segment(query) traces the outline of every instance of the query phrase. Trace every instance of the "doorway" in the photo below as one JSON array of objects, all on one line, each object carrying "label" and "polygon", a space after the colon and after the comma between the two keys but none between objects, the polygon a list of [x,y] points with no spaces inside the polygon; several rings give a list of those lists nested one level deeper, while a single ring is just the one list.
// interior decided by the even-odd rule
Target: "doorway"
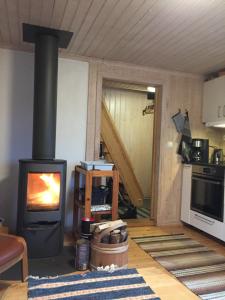
[{"label": "doorway", "polygon": [[[157,87],[151,85],[135,84],[119,81],[103,79],[102,92],[102,100],[111,119],[119,136],[118,140],[120,140],[126,151],[124,161],[131,164],[138,187],[141,192],[142,201],[140,205],[136,205],[131,193],[126,188],[129,181],[125,174],[121,174],[119,198],[119,214],[121,219],[140,219],[153,217],[154,213],[152,193],[153,174],[152,174],[154,163],[153,156],[154,144],[155,104],[157,92]],[[102,144],[107,161],[114,162],[113,158],[119,163],[115,156],[113,157],[106,145],[102,134]],[[122,165],[116,167],[121,170]],[[102,127],[100,131],[102,132]]]},{"label": "doorway", "polygon": [[107,79],[108,80],[146,85],[150,83],[157,87],[156,92],[156,96],[154,116],[154,126],[152,171],[153,174],[152,179],[152,197],[150,213],[151,214],[150,219],[156,224],[161,221],[162,217],[160,213],[162,208],[162,179],[164,176],[162,173],[162,157],[161,153],[162,147],[161,132],[161,128],[165,122],[162,119],[163,109],[165,109],[169,92],[169,83],[168,78],[163,75],[164,74],[155,70],[120,64],[96,62],[91,62],[89,65],[88,101],[87,122],[86,148],[85,159],[88,160],[95,160],[99,158],[100,133],[101,127],[101,116],[102,94],[102,89],[103,81]]}]

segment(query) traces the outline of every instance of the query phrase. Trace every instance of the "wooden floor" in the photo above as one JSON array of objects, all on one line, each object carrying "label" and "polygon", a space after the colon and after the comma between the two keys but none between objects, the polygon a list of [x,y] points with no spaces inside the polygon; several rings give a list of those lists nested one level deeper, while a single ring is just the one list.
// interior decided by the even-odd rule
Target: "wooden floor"
[{"label": "wooden floor", "polygon": [[[136,268],[159,297],[163,300],[195,300],[200,299],[190,291],[182,284],[141,249],[130,239],[129,244],[129,267]],[[207,235],[203,234],[198,231],[186,226],[154,227],[151,222],[145,221],[144,222],[138,221],[131,221],[129,224],[129,236],[133,237],[149,235],[159,235],[179,233],[184,233],[188,236],[198,241],[221,254],[225,256],[225,244],[216,240],[211,239]],[[6,282],[0,281],[0,300],[22,300],[27,299],[27,283],[13,282]],[[70,239],[67,238],[67,245]]]}]

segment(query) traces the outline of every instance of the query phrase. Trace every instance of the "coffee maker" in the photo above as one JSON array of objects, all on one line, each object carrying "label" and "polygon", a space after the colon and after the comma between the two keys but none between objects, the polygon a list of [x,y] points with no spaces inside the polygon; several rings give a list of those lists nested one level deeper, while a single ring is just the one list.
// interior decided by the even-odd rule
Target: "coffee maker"
[{"label": "coffee maker", "polygon": [[207,139],[202,139],[194,138],[196,139],[192,139],[192,162],[207,163],[208,163],[209,157],[209,140]]}]

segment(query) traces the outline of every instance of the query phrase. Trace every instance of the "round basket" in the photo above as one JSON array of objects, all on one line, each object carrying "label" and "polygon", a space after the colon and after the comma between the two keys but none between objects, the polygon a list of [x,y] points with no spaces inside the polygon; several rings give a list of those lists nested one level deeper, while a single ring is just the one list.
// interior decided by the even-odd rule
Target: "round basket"
[{"label": "round basket", "polygon": [[[109,229],[104,230],[106,231],[101,232],[97,238],[95,237],[91,242],[91,253],[90,266],[91,270],[95,270],[99,267],[103,267],[112,265],[112,264],[116,266],[116,268],[127,268],[128,260],[128,240],[125,241],[121,243],[113,244],[102,243],[100,242],[105,235],[109,233]],[[112,228],[115,229],[120,226],[122,225]]]}]

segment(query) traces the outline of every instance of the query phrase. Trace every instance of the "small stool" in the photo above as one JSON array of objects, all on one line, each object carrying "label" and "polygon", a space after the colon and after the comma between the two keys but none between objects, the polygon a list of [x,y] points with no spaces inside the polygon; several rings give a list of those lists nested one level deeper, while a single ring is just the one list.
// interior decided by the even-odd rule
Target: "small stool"
[{"label": "small stool", "polygon": [[25,240],[21,237],[5,234],[0,234],[0,273],[1,273],[8,269],[21,260],[22,272],[22,280],[23,282],[27,279],[28,275],[28,267],[27,252],[27,248]]}]

